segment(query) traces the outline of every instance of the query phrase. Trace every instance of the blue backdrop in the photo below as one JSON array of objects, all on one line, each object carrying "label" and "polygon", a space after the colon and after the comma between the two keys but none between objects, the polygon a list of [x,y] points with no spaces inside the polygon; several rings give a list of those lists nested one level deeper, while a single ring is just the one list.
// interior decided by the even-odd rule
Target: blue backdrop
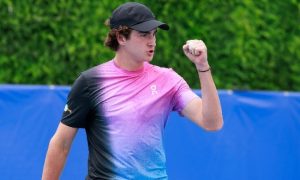
[{"label": "blue backdrop", "polygon": [[[225,124],[222,130],[217,132],[207,132],[201,129],[176,113],[170,114],[165,133],[165,146],[167,157],[167,167],[170,180],[197,180],[201,179],[210,180],[277,180],[300,179],[300,93],[282,92],[240,91],[219,91]],[[66,86],[40,86],[0,85],[0,179],[11,180],[28,179],[32,180],[41,178],[44,161],[49,141],[57,128],[66,100],[67,95],[70,89]],[[80,130],[75,139],[62,175],[61,180],[74,179],[84,179],[87,171],[87,143],[84,130]]]}]

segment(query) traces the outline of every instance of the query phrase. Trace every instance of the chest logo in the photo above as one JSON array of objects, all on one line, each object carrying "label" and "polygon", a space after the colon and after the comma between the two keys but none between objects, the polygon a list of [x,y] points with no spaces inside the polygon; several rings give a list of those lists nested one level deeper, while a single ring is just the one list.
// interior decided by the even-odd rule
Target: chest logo
[{"label": "chest logo", "polygon": [[151,85],[150,87],[152,94],[153,95],[157,95],[158,94],[156,85]]}]

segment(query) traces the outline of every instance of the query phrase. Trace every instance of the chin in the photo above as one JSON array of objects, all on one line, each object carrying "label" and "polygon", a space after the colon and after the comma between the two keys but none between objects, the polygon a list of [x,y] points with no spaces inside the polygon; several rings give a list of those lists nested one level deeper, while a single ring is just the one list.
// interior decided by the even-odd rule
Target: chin
[{"label": "chin", "polygon": [[148,57],[148,59],[147,57],[145,61],[150,62],[152,61],[153,57]]}]

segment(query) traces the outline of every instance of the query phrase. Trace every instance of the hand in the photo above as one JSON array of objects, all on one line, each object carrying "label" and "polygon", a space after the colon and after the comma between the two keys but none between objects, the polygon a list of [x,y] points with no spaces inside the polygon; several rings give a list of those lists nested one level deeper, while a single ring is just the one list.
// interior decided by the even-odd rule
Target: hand
[{"label": "hand", "polygon": [[183,50],[185,54],[196,66],[197,70],[199,70],[201,71],[209,68],[209,66],[207,58],[207,49],[205,43],[201,40],[188,40],[184,46],[183,44]]}]

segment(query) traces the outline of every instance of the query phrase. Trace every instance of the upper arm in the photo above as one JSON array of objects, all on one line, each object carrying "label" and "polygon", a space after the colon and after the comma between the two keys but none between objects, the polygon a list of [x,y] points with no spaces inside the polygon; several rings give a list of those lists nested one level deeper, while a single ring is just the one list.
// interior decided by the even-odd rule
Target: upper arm
[{"label": "upper arm", "polygon": [[77,128],[73,128],[65,125],[62,123],[60,123],[56,131],[49,144],[49,145],[45,161],[42,179],[59,179],[59,176],[64,165],[66,158],[71,146],[73,140],[76,134],[77,130]]},{"label": "upper arm", "polygon": [[193,98],[184,108],[181,112],[182,115],[186,117],[193,122],[202,127],[203,127],[202,121],[201,120],[203,119],[202,108],[202,99],[199,97],[195,97],[197,98]]},{"label": "upper arm", "polygon": [[63,146],[64,150],[65,148],[69,149],[76,134],[78,129],[76,128],[71,127],[64,124],[60,122],[60,123],[54,135],[51,140],[51,144],[57,144],[55,145]]}]

